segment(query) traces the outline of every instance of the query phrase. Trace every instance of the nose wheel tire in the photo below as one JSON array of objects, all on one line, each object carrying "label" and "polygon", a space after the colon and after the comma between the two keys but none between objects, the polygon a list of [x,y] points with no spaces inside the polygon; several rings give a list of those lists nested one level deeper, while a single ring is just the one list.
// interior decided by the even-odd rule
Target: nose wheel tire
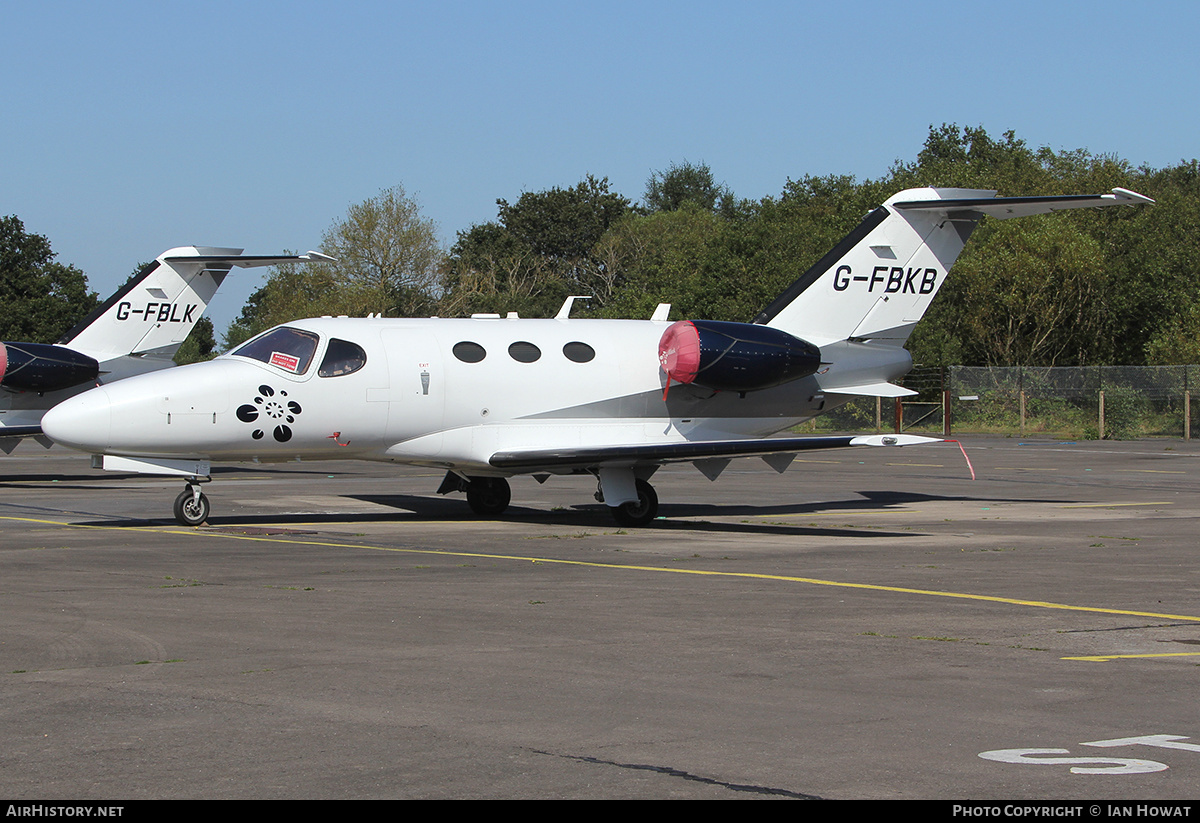
[{"label": "nose wheel tire", "polygon": [[658,503],[657,493],[647,481],[639,479],[635,481],[638,498],[637,502],[628,502],[612,508],[611,513],[619,525],[629,527],[640,527],[648,524],[657,517]]},{"label": "nose wheel tire", "polygon": [[511,501],[511,491],[507,480],[503,478],[487,477],[479,477],[470,479],[466,492],[467,501],[472,511],[481,516],[492,517],[497,516],[505,511]]},{"label": "nose wheel tire", "polygon": [[185,526],[198,526],[206,520],[210,512],[210,505],[207,497],[202,493],[197,497],[190,487],[179,494],[174,503],[174,515],[178,523]]}]

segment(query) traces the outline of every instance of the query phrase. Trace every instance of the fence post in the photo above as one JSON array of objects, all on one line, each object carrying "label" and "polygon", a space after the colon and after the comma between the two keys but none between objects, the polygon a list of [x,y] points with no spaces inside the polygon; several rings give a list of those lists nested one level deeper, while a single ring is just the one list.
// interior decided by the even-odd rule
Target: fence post
[{"label": "fence post", "polygon": [[1102,388],[1098,394],[1098,439],[1103,440],[1105,436],[1105,393]]},{"label": "fence post", "polygon": [[1019,393],[1019,406],[1020,428],[1020,436],[1024,437],[1026,433],[1026,397],[1025,393],[1022,389]]},{"label": "fence post", "polygon": [[882,399],[880,396],[876,396],[875,423],[875,429],[878,434],[881,430],[881,411]]},{"label": "fence post", "polygon": [[1190,391],[1185,391],[1184,396],[1184,441],[1190,441]]},{"label": "fence post", "polygon": [[943,436],[947,438],[951,436],[951,393],[947,388],[943,393]]},{"label": "fence post", "polygon": [[895,433],[898,434],[902,433],[902,424],[903,420],[902,403],[900,397],[896,397],[894,402],[895,408]]}]

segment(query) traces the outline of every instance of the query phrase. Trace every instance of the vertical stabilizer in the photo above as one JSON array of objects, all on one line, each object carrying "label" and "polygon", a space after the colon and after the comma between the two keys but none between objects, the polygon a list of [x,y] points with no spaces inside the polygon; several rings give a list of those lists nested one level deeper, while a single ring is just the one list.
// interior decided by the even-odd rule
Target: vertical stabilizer
[{"label": "vertical stabilizer", "polygon": [[331,259],[314,251],[302,255],[242,256],[242,249],[190,246],[169,249],[59,340],[58,344],[89,355],[102,363],[124,356],[167,363],[202,316],[221,283],[234,266],[243,268],[275,265],[287,262],[309,262]]},{"label": "vertical stabilizer", "polygon": [[753,321],[795,334],[821,347],[841,340],[868,341],[901,347],[929,306],[975,227],[984,216],[1003,219],[1068,209],[1154,202],[1148,198],[1119,188],[1107,195],[996,198],[991,190],[921,188],[901,191],[868,215],[860,225],[768,307]]},{"label": "vertical stabilizer", "polygon": [[161,255],[58,342],[103,361],[127,354],[169,361],[203,314],[233,264],[226,261],[209,261],[211,257],[240,256],[242,249],[197,247],[172,248]]}]

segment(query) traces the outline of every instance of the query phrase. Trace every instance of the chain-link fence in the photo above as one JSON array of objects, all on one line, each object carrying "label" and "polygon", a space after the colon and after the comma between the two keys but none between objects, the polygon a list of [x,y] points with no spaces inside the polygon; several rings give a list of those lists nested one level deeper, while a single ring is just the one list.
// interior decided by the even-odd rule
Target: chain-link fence
[{"label": "chain-link fence", "polygon": [[1163,436],[1189,438],[1194,424],[1191,395],[1200,389],[1200,365],[1151,367],[1110,366],[1096,367],[983,367],[915,368],[900,382],[919,394],[897,402],[891,399],[860,398],[818,419],[817,428],[828,430],[900,430],[948,434],[958,432],[1116,439]]}]

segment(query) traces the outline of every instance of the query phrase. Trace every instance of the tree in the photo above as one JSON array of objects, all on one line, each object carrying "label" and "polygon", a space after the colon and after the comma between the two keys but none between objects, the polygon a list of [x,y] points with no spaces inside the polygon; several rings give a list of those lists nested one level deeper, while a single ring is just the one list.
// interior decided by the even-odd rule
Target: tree
[{"label": "tree", "polygon": [[1100,243],[1059,214],[984,225],[959,259],[927,319],[934,321],[914,343],[914,357],[929,365],[935,361],[916,345],[927,341],[947,352],[955,352],[972,364],[1015,366],[1089,365],[1095,363],[1095,341],[1101,338],[1107,317],[1103,310],[1108,285]]},{"label": "tree", "polygon": [[594,294],[601,298],[611,287],[605,255],[595,253],[597,245],[608,229],[632,209],[628,199],[609,190],[607,178],[598,180],[590,175],[574,187],[524,193],[514,204],[498,199],[498,221],[479,224],[460,234],[443,267],[443,294],[438,313],[449,315],[478,311],[514,311],[533,315],[553,313],[567,294]]},{"label": "tree", "polygon": [[600,314],[609,317],[648,318],[660,302],[671,303],[676,316],[724,319],[722,301],[728,299],[729,287],[712,276],[712,251],[725,227],[720,217],[690,202],[679,209],[644,215],[629,215],[610,230],[596,247],[596,252],[604,258],[611,279]]},{"label": "tree", "polygon": [[727,210],[733,206],[733,194],[725,185],[716,183],[711,170],[706,163],[693,164],[685,160],[682,164],[672,163],[665,172],[653,172],[647,183],[643,200],[647,209],[653,212],[678,210],[686,203],[691,203],[706,211]]},{"label": "tree", "polygon": [[436,223],[420,215],[419,205],[399,184],[364,202],[350,206],[344,219],[337,221],[324,233],[320,250],[336,259],[329,263],[288,263],[273,268],[265,284],[249,298],[240,316],[227,330],[224,343],[229,348],[272,326],[305,317],[334,314],[357,316],[375,312],[388,316],[417,316],[431,313],[439,294],[438,272],[444,254],[438,241]]},{"label": "tree", "polygon": [[173,360],[178,366],[212,359],[218,355],[214,333],[214,325],[209,317],[201,317],[187,337],[182,342]]},{"label": "tree", "polygon": [[438,267],[443,256],[434,222],[421,216],[419,206],[400,184],[382,191],[375,197],[349,208],[345,219],[337,222],[324,234],[321,250],[337,260],[329,265],[335,280],[357,292],[364,312],[375,312],[390,316],[409,316],[428,312],[437,294],[438,286]]},{"label": "tree", "polygon": [[14,216],[0,218],[0,339],[5,340],[50,343],[54,342],[95,308],[98,302],[96,294],[88,290],[85,275],[77,268],[56,263],[49,240],[45,236],[27,233],[21,220]]}]

